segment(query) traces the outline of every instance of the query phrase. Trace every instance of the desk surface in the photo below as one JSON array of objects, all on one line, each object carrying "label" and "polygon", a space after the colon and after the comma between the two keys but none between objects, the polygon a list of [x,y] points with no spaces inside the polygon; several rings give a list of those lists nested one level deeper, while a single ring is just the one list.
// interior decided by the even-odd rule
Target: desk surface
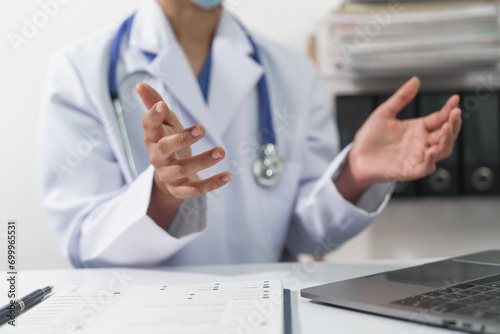
[{"label": "desk surface", "polygon": [[[384,260],[364,262],[342,263],[289,263],[246,265],[216,266],[182,267],[147,270],[131,269],[95,269],[28,271],[20,271],[18,278],[18,295],[22,296],[38,288],[48,285],[54,285],[58,290],[66,286],[85,285],[101,285],[106,286],[152,284],[182,284],[221,281],[255,280],[266,279],[280,279],[285,287],[297,292],[306,287],[375,273],[430,262],[434,259],[424,259],[420,260]],[[372,333],[417,334],[450,333],[452,331],[419,324],[415,324],[338,308],[312,303],[296,294],[294,313],[294,325],[300,329],[294,334],[325,333]],[[0,286],[0,305],[7,304],[7,284],[4,279]]]}]

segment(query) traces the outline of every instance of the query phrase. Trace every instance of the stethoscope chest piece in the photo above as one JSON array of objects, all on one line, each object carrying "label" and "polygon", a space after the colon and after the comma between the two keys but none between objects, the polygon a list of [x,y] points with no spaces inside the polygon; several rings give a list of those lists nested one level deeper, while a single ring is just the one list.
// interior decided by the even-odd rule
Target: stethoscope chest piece
[{"label": "stethoscope chest piece", "polygon": [[262,155],[259,159],[255,161],[253,168],[254,175],[259,183],[264,186],[269,187],[276,186],[274,185],[278,184],[286,168],[286,163],[283,157],[277,154],[276,148],[274,144],[268,144],[263,147]]}]

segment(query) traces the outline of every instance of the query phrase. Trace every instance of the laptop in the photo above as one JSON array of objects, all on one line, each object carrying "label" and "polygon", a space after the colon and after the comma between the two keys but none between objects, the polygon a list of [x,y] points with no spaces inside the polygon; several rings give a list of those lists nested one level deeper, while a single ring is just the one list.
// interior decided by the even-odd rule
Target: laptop
[{"label": "laptop", "polygon": [[408,268],[307,288],[301,290],[301,296],[312,300],[350,309],[399,319],[474,333],[500,333],[500,250],[490,250]]}]

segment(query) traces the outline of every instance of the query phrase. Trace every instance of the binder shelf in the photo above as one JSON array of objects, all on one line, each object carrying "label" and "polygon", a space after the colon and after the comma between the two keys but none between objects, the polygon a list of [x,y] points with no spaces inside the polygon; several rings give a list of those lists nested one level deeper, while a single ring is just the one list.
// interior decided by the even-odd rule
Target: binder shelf
[{"label": "binder shelf", "polygon": [[[462,129],[451,156],[438,163],[436,171],[428,177],[415,181],[398,183],[394,195],[395,197],[440,196],[444,197],[455,196],[500,195],[500,96],[498,91],[475,91],[444,91],[422,92],[403,110],[399,113],[398,118],[407,119],[426,116],[442,107],[451,95],[456,94],[461,95],[462,122]],[[340,95],[335,96],[336,116],[340,132],[342,149],[354,139],[356,132],[374,109],[388,98],[390,94],[378,93],[380,94]]]}]

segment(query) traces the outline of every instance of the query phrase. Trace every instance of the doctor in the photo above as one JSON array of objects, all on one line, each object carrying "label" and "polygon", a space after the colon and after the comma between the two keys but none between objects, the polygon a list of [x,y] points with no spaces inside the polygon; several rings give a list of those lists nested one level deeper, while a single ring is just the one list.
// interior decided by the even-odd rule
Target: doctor
[{"label": "doctor", "polygon": [[396,114],[414,98],[419,88],[419,80],[413,77],[385,103],[376,110],[357,134],[354,143],[339,153],[338,135],[321,82],[310,63],[303,57],[260,36],[250,33],[215,0],[146,0],[124,25],[70,46],[55,55],[50,68],[42,110],[40,138],[40,172],[43,205],[62,251],[76,267],[187,265],[268,262],[288,258],[302,252],[321,254],[334,248],[363,229],[378,215],[389,200],[393,183],[386,181],[416,179],[432,172],[437,161],[449,155],[461,126],[457,95],[452,97],[442,110],[424,118],[406,121],[396,121]]}]

